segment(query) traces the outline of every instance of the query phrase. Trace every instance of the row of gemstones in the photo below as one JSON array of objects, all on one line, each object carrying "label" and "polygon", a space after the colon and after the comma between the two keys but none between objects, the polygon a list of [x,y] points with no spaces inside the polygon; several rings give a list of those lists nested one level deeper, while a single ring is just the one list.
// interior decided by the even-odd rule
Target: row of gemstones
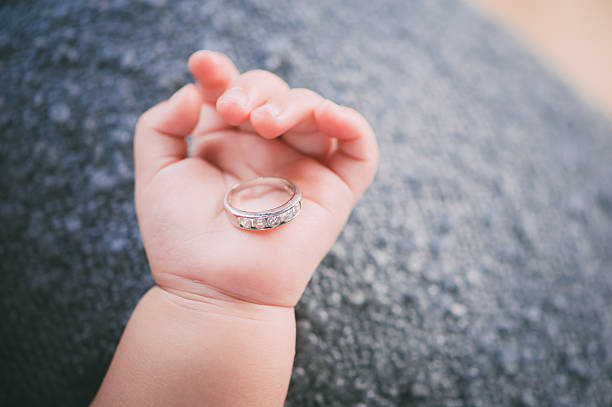
[{"label": "row of gemstones", "polygon": [[300,209],[300,205],[299,204],[278,215],[272,215],[272,216],[254,219],[246,218],[238,218],[238,223],[241,228],[250,229],[264,229],[276,227],[283,223],[289,222],[291,220],[298,214]]}]

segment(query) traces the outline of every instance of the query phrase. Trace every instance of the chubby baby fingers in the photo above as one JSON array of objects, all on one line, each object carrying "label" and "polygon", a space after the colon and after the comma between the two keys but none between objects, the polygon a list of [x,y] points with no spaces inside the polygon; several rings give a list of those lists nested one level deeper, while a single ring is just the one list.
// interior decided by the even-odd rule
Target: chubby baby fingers
[{"label": "chubby baby fingers", "polygon": [[327,160],[328,167],[337,174],[353,192],[357,200],[370,184],[375,174],[378,162],[378,147],[374,131],[365,118],[358,112],[351,108],[339,105],[326,99],[315,111],[315,119],[320,131],[329,136],[337,139],[337,149],[331,154]]},{"label": "chubby baby fingers", "polygon": [[279,77],[271,72],[260,70],[254,70],[245,73],[239,76],[229,85],[227,89],[219,98],[216,103],[217,110],[223,119],[229,124],[234,126],[238,126],[248,121],[250,115],[253,110],[265,103],[271,98],[283,93],[289,89],[288,85]]},{"label": "chubby baby fingers", "polygon": [[[254,110],[251,114],[250,121],[255,131],[262,136],[266,138],[274,138],[290,131],[314,132],[317,128],[314,118],[314,111],[324,100],[320,95],[315,92],[308,89],[300,88],[294,88],[277,95],[269,99],[266,103]],[[295,127],[299,125],[299,129]]]}]

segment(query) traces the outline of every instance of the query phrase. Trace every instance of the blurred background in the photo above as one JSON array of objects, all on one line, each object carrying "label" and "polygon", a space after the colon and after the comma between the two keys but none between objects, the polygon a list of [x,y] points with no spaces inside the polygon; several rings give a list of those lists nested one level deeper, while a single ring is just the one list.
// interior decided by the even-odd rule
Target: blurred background
[{"label": "blurred background", "polygon": [[584,101],[612,116],[612,81],[610,73],[612,69],[612,3],[605,0],[591,0],[580,2],[568,0],[471,0],[474,6],[500,23],[516,36],[549,68],[554,71],[580,94]]},{"label": "blurred background", "polygon": [[205,48],[228,53],[242,71],[262,67],[283,76],[292,87],[309,87],[329,98],[358,109],[370,120],[379,137],[382,161],[374,184],[358,205],[341,236],[319,268],[296,310],[298,335],[296,360],[286,406],[612,406],[612,126],[609,119],[612,109],[612,8],[609,2],[475,0],[471,3],[414,1],[286,2],[271,0],[192,1],[142,0],[65,1],[4,1],[0,6],[0,333],[0,405],[87,405],[99,386],[128,317],[141,295],[153,284],[140,240],[133,204],[132,132],[139,114],[189,81],[186,59],[195,50]]}]

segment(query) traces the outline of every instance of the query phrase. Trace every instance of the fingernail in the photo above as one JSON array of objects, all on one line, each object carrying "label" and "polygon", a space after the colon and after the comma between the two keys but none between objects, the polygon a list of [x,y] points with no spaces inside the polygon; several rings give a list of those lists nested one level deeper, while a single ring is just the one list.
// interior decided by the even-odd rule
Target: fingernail
[{"label": "fingernail", "polygon": [[279,116],[281,112],[281,108],[278,106],[272,103],[268,103],[258,108],[257,111],[258,113],[263,112],[269,115],[270,116],[275,118]]},{"label": "fingernail", "polygon": [[328,99],[325,99],[317,110],[322,111],[328,110],[330,112],[337,115],[341,115],[343,112],[339,105],[332,101]]},{"label": "fingernail", "polygon": [[247,94],[240,88],[232,88],[226,91],[221,97],[222,101],[226,102],[230,101],[236,104],[246,107],[248,100]]},{"label": "fingernail", "polygon": [[336,113],[342,113],[342,110],[339,105],[329,99],[325,101],[328,107]]}]

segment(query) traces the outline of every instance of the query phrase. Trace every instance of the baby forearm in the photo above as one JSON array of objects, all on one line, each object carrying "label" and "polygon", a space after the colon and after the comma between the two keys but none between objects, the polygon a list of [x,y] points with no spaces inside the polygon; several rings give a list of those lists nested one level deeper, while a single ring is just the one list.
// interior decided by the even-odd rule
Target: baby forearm
[{"label": "baby forearm", "polygon": [[129,321],[103,383],[92,405],[203,406],[279,406],[283,404],[289,382],[295,347],[295,324],[293,308],[276,307],[189,296],[168,292],[156,286],[143,297]]}]

